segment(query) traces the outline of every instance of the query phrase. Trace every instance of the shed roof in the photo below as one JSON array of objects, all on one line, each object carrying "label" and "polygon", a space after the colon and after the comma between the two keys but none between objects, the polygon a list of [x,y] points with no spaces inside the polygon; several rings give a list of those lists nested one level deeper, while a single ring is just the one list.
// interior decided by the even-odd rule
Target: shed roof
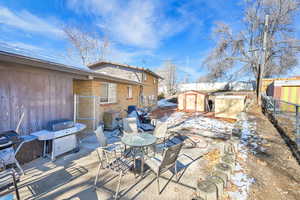
[{"label": "shed roof", "polygon": [[275,80],[274,82],[274,86],[300,86],[300,80]]},{"label": "shed roof", "polygon": [[87,66],[91,69],[98,67],[103,67],[108,64],[122,67],[130,69],[132,69],[140,71],[145,72],[157,78],[162,79],[164,79],[161,76],[147,68],[143,68],[135,66],[124,64],[117,63],[113,62],[105,61],[99,61],[101,62],[97,62],[89,65]]},{"label": "shed roof", "polygon": [[191,92],[204,95],[208,95],[208,93],[203,92],[195,90],[186,90],[188,91],[183,91],[179,93],[182,94]]},{"label": "shed roof", "polygon": [[55,62],[45,60],[37,58],[27,56],[15,53],[3,51],[0,50],[0,61],[22,64],[28,65],[41,68],[53,70],[62,72],[66,72],[74,74],[82,75],[87,77],[89,76],[93,78],[97,78],[106,80],[111,81],[136,85],[143,85],[139,82],[130,80],[116,77],[101,73],[93,71],[94,70],[80,68]]}]

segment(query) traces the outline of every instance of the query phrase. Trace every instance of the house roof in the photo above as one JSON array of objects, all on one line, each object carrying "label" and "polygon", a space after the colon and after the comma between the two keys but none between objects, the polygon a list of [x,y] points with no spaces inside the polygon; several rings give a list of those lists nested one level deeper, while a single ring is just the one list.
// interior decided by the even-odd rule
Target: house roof
[{"label": "house roof", "polygon": [[97,78],[112,81],[136,85],[142,85],[142,84],[136,81],[120,78],[97,72],[93,71],[94,70],[80,68],[55,62],[45,60],[37,58],[27,56],[15,53],[0,50],[0,61],[3,61],[15,63],[28,65],[41,68],[53,70],[62,72],[66,72],[74,74],[86,76],[86,79],[91,78]]},{"label": "house roof", "polygon": [[113,62],[105,61],[99,61],[101,62],[97,62],[89,65],[87,66],[91,69],[98,67],[103,67],[108,64],[122,67],[130,69],[132,69],[140,71],[145,72],[157,78],[162,79],[164,79],[161,76],[147,68],[142,68],[135,66],[124,64],[117,63]]}]

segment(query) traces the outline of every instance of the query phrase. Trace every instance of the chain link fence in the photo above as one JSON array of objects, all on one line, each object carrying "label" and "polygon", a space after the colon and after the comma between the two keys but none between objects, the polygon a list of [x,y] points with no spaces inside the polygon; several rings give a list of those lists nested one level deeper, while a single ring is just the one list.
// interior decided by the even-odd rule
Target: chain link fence
[{"label": "chain link fence", "polygon": [[299,150],[300,148],[300,112],[299,114],[300,105],[288,102],[281,100],[275,99],[272,97],[264,95],[262,95],[262,106],[263,110],[272,116],[273,120],[275,120],[276,124],[282,129],[292,142],[294,142],[297,146]]}]

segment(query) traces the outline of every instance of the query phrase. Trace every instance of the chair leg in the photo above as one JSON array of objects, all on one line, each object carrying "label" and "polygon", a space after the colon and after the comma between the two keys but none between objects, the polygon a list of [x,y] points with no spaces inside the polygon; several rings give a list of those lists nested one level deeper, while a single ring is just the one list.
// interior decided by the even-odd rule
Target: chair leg
[{"label": "chair leg", "polygon": [[177,160],[175,163],[175,171],[176,181],[177,183],[179,179],[178,178],[177,165]]},{"label": "chair leg", "polygon": [[118,183],[115,195],[115,200],[118,199],[118,194],[120,189],[121,181],[123,174],[121,170],[119,177]]},{"label": "chair leg", "polygon": [[158,194],[160,194],[160,190],[159,181],[159,174],[157,174],[157,184],[158,190]]},{"label": "chair leg", "polygon": [[98,166],[97,172],[94,184],[96,187],[97,184],[100,171],[100,170],[102,167],[102,163],[101,160]]},{"label": "chair leg", "polygon": [[17,199],[18,200],[20,200],[20,197],[17,184],[15,175],[15,171],[13,171],[12,173],[14,188],[15,186],[15,191]]},{"label": "chair leg", "polygon": [[15,159],[15,163],[18,169],[21,171],[22,175],[24,175],[25,174],[22,168],[17,160],[18,159]]}]

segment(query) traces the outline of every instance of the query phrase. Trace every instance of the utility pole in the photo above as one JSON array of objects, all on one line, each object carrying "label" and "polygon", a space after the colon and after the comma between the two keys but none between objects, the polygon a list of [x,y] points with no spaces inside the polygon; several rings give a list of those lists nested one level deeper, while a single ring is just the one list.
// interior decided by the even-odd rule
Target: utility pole
[{"label": "utility pole", "polygon": [[268,34],[267,36],[268,31],[269,19],[269,15],[266,15],[265,18],[264,32],[263,39],[263,53],[262,62],[263,63],[259,64],[258,77],[259,77],[258,82],[259,82],[258,87],[257,101],[260,106],[261,104],[261,99],[263,75],[264,75],[264,71],[266,63],[266,59],[268,54],[267,53],[268,49],[267,48],[267,40]]}]

